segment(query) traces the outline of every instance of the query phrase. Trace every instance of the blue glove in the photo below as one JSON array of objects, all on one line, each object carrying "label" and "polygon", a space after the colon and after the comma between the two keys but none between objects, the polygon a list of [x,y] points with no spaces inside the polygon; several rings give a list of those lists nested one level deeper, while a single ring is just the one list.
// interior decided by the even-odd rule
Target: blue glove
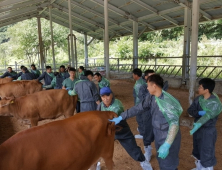
[{"label": "blue glove", "polygon": [[114,118],[111,120],[109,119],[110,122],[115,122],[115,125],[119,123],[122,119],[122,117],[120,116],[115,118]]},{"label": "blue glove", "polygon": [[204,111],[199,111],[198,114],[200,116],[202,116],[206,114],[206,111],[202,110]]},{"label": "blue glove", "polygon": [[66,90],[70,90],[72,88],[67,87]]},{"label": "blue glove", "polygon": [[160,147],[158,151],[156,152],[159,152],[158,158],[159,157],[161,158],[164,159],[168,156],[170,147],[171,147],[171,144],[170,144],[166,142],[164,142]]},{"label": "blue glove", "polygon": [[194,133],[200,128],[202,124],[200,123],[194,123],[194,127],[193,128],[190,132],[190,135],[194,135],[192,134]]},{"label": "blue glove", "polygon": [[73,91],[71,90],[69,90],[68,93],[70,96],[73,96]]}]

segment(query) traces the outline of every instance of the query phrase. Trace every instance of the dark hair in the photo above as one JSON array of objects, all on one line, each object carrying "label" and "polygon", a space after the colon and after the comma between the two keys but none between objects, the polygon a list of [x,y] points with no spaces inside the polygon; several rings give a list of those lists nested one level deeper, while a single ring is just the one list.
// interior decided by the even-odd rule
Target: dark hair
[{"label": "dark hair", "polygon": [[136,67],[133,71],[133,75],[134,74],[140,77],[142,76],[142,72],[141,69],[137,68]]},{"label": "dark hair", "polygon": [[7,69],[11,68],[12,70],[12,67],[8,67]]},{"label": "dark hair", "polygon": [[147,75],[151,73],[155,73],[155,71],[153,70],[148,70],[150,69],[146,70],[144,73],[144,76],[149,76]]},{"label": "dark hair", "polygon": [[97,75],[98,77],[102,77],[100,73],[98,72],[97,71],[94,75],[94,76]]},{"label": "dark hair", "polygon": [[84,70],[84,67],[82,66],[80,66],[79,69]]},{"label": "dark hair", "polygon": [[20,69],[24,69],[22,68],[26,66],[21,65]]},{"label": "dark hair", "polygon": [[32,66],[35,67],[35,64],[33,64],[32,63],[31,68]]},{"label": "dark hair", "polygon": [[27,68],[25,67],[22,68],[23,71],[27,71]]},{"label": "dark hair", "polygon": [[90,70],[85,70],[84,72],[84,76],[92,75],[93,77],[93,72]]},{"label": "dark hair", "polygon": [[147,78],[147,82],[152,82],[156,84],[158,86],[162,88],[163,88],[164,82],[163,83],[163,78],[158,74],[154,74],[152,75]]},{"label": "dark hair", "polygon": [[60,68],[64,68],[65,70],[65,66],[63,65],[61,65]]},{"label": "dark hair", "polygon": [[208,89],[210,94],[211,93],[212,93],[215,87],[215,81],[209,78],[204,78],[199,81],[199,85],[202,85],[204,89],[204,90]]},{"label": "dark hair", "polygon": [[69,71],[74,71],[75,73],[76,69],[72,67],[71,67],[70,66]]},{"label": "dark hair", "polygon": [[46,70],[50,69],[52,67],[50,66],[46,66]]}]

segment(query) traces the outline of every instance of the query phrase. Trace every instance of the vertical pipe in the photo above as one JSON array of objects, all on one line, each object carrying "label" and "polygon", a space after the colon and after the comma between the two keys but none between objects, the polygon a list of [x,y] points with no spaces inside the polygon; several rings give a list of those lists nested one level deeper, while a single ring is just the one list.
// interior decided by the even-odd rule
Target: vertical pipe
[{"label": "vertical pipe", "polygon": [[39,44],[40,50],[40,57],[41,69],[43,73],[44,66],[44,62],[43,47],[42,37],[41,28],[41,22],[40,17],[37,17],[38,29]]},{"label": "vertical pipe", "polygon": [[191,3],[193,3],[192,8],[192,37],[191,44],[192,42],[191,51],[191,55],[190,72],[190,82],[189,99],[189,103],[192,104],[192,102],[195,96],[195,89],[196,79],[197,61],[197,57],[198,39],[198,32],[199,14],[199,0],[196,0]]},{"label": "vertical pipe", "polygon": [[72,11],[71,0],[68,0],[69,15],[69,20],[70,34],[70,40],[71,44],[70,42],[71,50],[71,54],[70,52],[72,61],[72,67],[75,67],[74,62],[74,51],[73,46],[74,48],[73,38],[72,23],[72,14],[71,16]]},{"label": "vertical pipe", "polygon": [[67,37],[68,43],[68,53],[69,65],[71,65],[71,60],[70,49],[70,45],[69,36]]},{"label": "vertical pipe", "polygon": [[77,60],[77,49],[76,40],[77,40],[75,35],[73,35],[74,40],[74,44],[75,54],[75,61],[76,69],[79,67],[76,65],[78,65]]},{"label": "vertical pipe", "polygon": [[186,6],[184,13],[184,40],[183,53],[182,70],[182,80],[185,81],[188,79],[188,74],[189,58],[188,58],[190,55],[190,42],[191,26],[191,9],[190,9],[187,7]]},{"label": "vertical pipe", "polygon": [[88,67],[88,50],[87,39],[87,35],[85,32],[84,37],[84,50],[85,54],[84,52],[85,56],[85,67]]},{"label": "vertical pipe", "polygon": [[105,27],[105,32],[104,47],[105,58],[106,64],[105,62],[106,70],[106,78],[110,79],[109,78],[109,74],[110,70],[109,65],[109,35],[108,20],[108,0],[104,0],[104,11]]},{"label": "vertical pipe", "polygon": [[53,32],[52,17],[52,5],[50,5],[49,8],[50,24],[51,34],[51,41],[52,51],[53,63],[54,71],[56,71],[55,55],[54,48],[54,43]]},{"label": "vertical pipe", "polygon": [[133,67],[134,69],[138,67],[138,22],[134,21],[133,22]]}]

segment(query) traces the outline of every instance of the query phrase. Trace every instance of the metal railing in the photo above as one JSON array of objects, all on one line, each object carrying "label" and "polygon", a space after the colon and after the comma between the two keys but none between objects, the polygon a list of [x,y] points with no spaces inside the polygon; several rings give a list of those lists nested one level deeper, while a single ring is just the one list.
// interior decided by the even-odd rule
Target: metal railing
[{"label": "metal railing", "polygon": [[[166,77],[181,78],[182,75],[182,57],[148,57],[140,58],[139,56],[138,61],[138,68],[140,68],[143,72],[148,69],[152,69],[157,73],[162,75],[160,76]],[[131,75],[133,70],[133,59],[131,58],[110,58],[110,72],[114,74],[129,74],[129,77],[133,76]],[[215,65],[217,66],[209,65],[198,65],[197,68],[197,79],[200,78],[206,77],[214,79],[222,79],[222,60],[221,62],[221,66]],[[89,69],[94,71],[100,71],[100,68],[104,68],[102,69],[105,70],[104,62],[104,58],[89,58],[89,62],[87,66],[84,68]],[[198,56],[199,60],[203,58],[210,58],[206,61],[212,60],[215,60],[215,58],[222,58],[222,56]],[[15,65],[8,65],[10,66],[16,71],[20,71],[20,67],[21,63],[16,63],[15,61]],[[66,67],[69,63],[57,63],[56,66],[56,70],[58,70],[60,65],[65,65]],[[4,66],[0,66],[0,72],[4,72],[6,70]],[[78,67],[82,65],[84,66],[84,63],[78,63]],[[47,63],[47,65],[51,65],[52,66],[54,64]],[[188,71],[188,75],[189,73],[189,65],[187,69]],[[41,71],[45,71],[45,69],[40,69]],[[181,63],[181,64],[177,64],[177,63]]]}]

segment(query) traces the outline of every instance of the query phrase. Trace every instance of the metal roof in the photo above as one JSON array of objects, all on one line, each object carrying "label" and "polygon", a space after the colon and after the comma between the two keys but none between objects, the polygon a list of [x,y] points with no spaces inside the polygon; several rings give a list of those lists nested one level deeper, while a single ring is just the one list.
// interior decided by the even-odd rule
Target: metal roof
[{"label": "metal roof", "polygon": [[[133,34],[133,21],[137,21],[139,33],[145,31],[145,32],[158,30],[180,26],[184,25],[184,8],[187,7],[191,8],[192,2],[188,0],[108,0],[109,16],[109,31],[110,37],[115,37],[129,35]],[[39,17],[49,19],[49,11],[48,7],[52,5],[52,21],[69,28],[68,4],[67,0],[0,0],[0,27],[28,19],[34,17]],[[86,33],[88,35],[97,39],[103,39],[104,21],[104,0],[71,0],[72,8],[72,18],[73,30],[82,33]],[[204,22],[222,18],[222,0],[200,0],[200,22]]]}]

